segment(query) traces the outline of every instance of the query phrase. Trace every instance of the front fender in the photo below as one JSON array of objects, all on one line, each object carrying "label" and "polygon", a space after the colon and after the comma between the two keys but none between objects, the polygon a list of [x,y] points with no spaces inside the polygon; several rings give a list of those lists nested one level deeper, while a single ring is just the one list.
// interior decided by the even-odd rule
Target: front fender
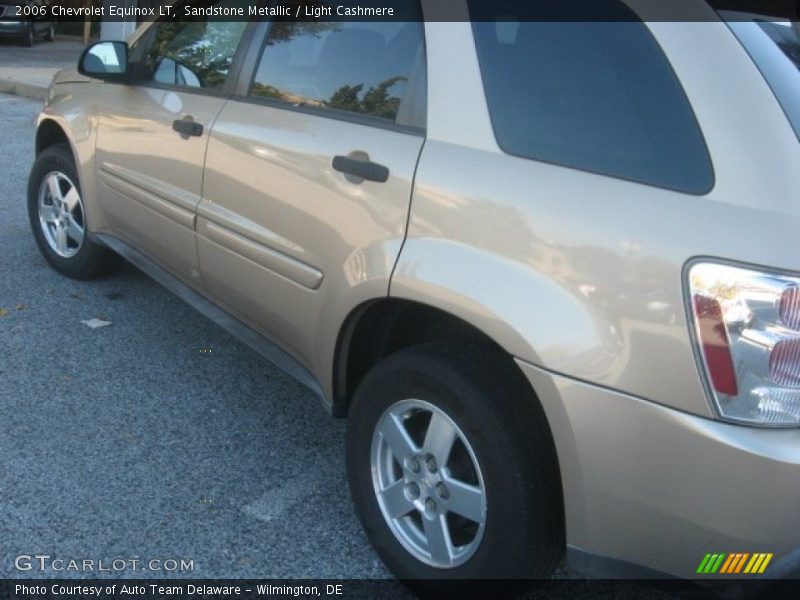
[{"label": "front fender", "polygon": [[[95,154],[97,123],[97,114],[104,95],[104,85],[76,77],[71,77],[68,69],[56,74],[48,92],[47,101],[37,120],[37,141],[39,140],[45,127],[57,126],[63,133],[67,140],[74,156],[83,198],[87,221],[92,232],[102,232],[105,227],[102,211],[97,202],[95,167]],[[37,143],[37,151],[44,149]]]}]

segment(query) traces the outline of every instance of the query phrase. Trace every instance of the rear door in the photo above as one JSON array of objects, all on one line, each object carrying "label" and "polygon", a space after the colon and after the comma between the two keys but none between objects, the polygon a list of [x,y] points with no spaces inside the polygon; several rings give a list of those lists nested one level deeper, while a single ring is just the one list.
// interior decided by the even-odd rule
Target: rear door
[{"label": "rear door", "polygon": [[235,314],[268,335],[312,369],[323,362],[324,348],[350,309],[363,299],[387,294],[389,279],[404,237],[414,173],[425,136],[425,62],[422,24],[418,22],[289,23],[264,24],[263,40],[254,50],[252,79],[248,77],[216,120],[208,147],[203,198],[199,206],[197,227],[200,268],[208,292]]},{"label": "rear door", "polygon": [[[109,85],[99,114],[96,159],[102,204],[107,222],[113,233],[130,243],[184,280],[195,280],[198,276],[194,230],[196,209],[201,193],[203,165],[210,128],[229,94],[228,77],[247,24],[242,22],[206,21],[179,22],[170,19],[155,24],[132,49],[131,54],[137,65],[136,83],[132,85]],[[206,6],[209,2],[192,2],[191,5]]]}]

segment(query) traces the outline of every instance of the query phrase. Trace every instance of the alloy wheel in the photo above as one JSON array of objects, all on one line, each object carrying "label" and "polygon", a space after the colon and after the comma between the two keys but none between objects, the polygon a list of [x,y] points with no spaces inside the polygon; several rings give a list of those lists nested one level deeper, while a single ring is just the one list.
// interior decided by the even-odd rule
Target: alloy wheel
[{"label": "alloy wheel", "polygon": [[371,450],[371,469],[374,488],[381,512],[395,537],[418,560],[438,568],[454,568],[467,562],[477,551],[485,530],[487,504],[484,480],[475,454],[467,438],[455,422],[437,406],[423,400],[407,399],[395,403],[381,417],[374,432]]},{"label": "alloy wheel", "polygon": [[82,247],[85,235],[85,215],[80,195],[76,186],[72,180],[62,172],[55,171],[47,174],[41,181],[38,197],[38,211],[40,227],[50,249],[62,258],[73,258]]}]

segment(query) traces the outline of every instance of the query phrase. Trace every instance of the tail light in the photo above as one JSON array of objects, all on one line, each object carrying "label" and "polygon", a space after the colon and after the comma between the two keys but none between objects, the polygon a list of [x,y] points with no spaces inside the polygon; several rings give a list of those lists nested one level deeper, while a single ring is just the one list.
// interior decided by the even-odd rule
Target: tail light
[{"label": "tail light", "polygon": [[766,426],[792,427],[800,426],[800,278],[787,275],[701,261],[690,266],[688,288],[698,354],[707,386],[721,417],[733,421]]}]

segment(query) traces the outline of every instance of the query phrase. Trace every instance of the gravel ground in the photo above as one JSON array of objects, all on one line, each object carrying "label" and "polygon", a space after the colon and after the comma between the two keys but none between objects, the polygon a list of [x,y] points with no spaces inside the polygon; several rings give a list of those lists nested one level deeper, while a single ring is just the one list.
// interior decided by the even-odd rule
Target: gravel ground
[{"label": "gravel ground", "polygon": [[[332,421],[309,392],[132,267],[125,266],[114,276],[95,282],[74,282],[55,273],[39,255],[29,229],[24,203],[27,176],[33,156],[34,117],[40,107],[37,102],[0,94],[0,144],[4,174],[0,179],[0,428],[0,552],[0,577],[80,576],[65,572],[17,571],[15,556],[40,553],[67,559],[193,559],[193,571],[170,575],[210,578],[386,578],[388,574],[369,545],[352,509],[345,477],[343,423]],[[551,597],[666,598],[672,595],[648,588],[584,581],[551,589]],[[93,330],[80,322],[94,318],[108,319],[113,325]],[[126,569],[122,574],[131,577],[163,577],[165,573]],[[570,579],[576,576],[563,568],[556,577]]]}]

